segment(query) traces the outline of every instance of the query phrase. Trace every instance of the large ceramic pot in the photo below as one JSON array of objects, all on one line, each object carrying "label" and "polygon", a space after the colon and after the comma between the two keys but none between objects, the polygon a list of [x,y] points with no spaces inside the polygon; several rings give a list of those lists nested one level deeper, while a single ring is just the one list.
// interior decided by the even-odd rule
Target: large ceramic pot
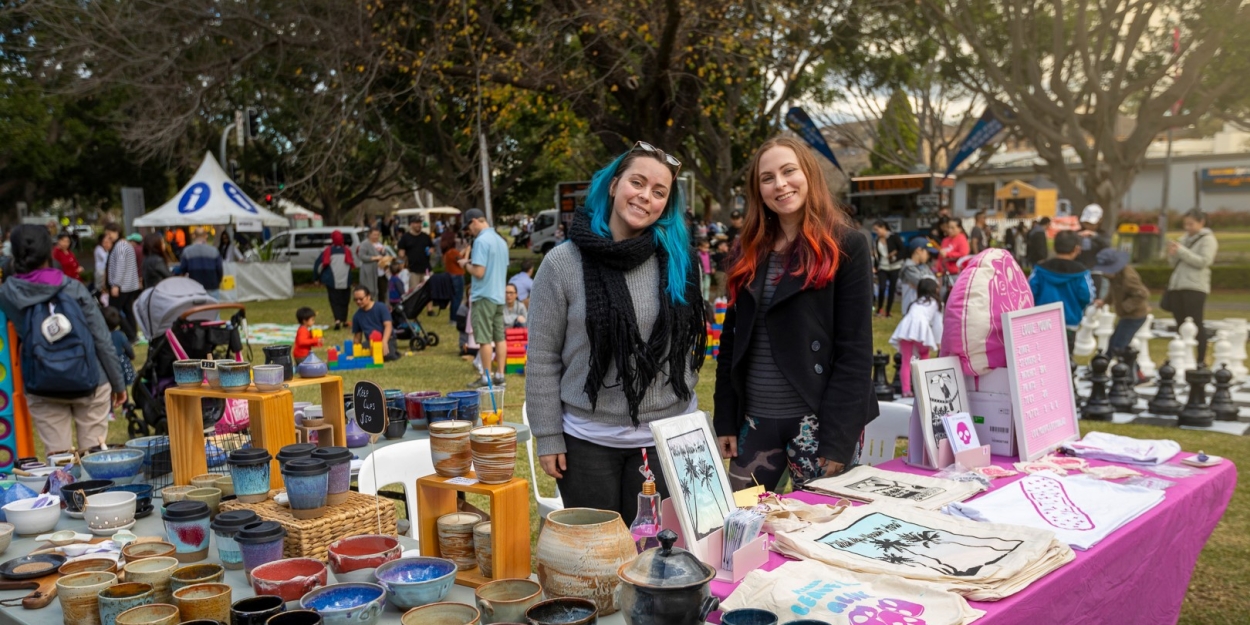
[{"label": "large ceramic pot", "polygon": [[294,370],[292,356],[292,346],[288,345],[273,345],[262,348],[265,358],[265,364],[272,364],[281,365],[284,370],[284,380],[289,381],[293,379],[294,375]]},{"label": "large ceramic pot", "polygon": [[686,550],[672,547],[678,538],[676,532],[665,530],[658,535],[661,547],[650,549],[619,568],[618,575],[622,583],[619,587],[618,603],[627,625],[702,625],[706,620],[708,613],[718,607],[719,601],[710,594],[709,584],[716,572]]},{"label": "large ceramic pot", "polygon": [[579,597],[594,601],[601,616],[615,613],[618,609],[616,589],[620,582],[617,573],[621,565],[637,557],[637,551],[629,531],[618,513],[586,508],[572,508],[550,512],[537,544],[537,572],[540,583],[548,597]]}]

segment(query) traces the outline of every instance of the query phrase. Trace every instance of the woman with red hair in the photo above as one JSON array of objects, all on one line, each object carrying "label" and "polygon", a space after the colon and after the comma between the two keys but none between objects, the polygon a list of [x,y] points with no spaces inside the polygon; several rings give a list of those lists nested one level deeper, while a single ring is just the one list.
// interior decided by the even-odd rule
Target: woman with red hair
[{"label": "woman with red hair", "polygon": [[795,138],[779,137],[765,142],[754,156],[747,173],[747,212],[735,260],[728,274],[729,307],[723,326],[715,392],[714,423],[723,457],[731,458],[729,477],[735,491],[758,483],[774,491],[787,467],[797,488],[809,480],[838,473],[858,459],[864,425],[880,413],[872,386],[872,257],[865,237],[848,225],[846,214],[836,205],[812,152]]}]

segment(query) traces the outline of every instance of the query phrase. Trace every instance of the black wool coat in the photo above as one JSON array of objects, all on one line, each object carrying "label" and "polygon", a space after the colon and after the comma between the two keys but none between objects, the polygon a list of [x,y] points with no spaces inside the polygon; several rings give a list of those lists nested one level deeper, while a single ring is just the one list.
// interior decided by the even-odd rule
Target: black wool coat
[{"label": "black wool coat", "polygon": [[[873,332],[872,254],[865,236],[847,227],[839,238],[841,260],[833,280],[823,288],[803,289],[804,276],[782,275],[764,321],[768,329],[772,354],[782,372],[818,418],[819,456],[845,464],[851,460],[865,425],[880,414],[872,378]],[[721,336],[714,401],[714,426],[718,436],[737,436],[745,422],[747,355],[757,311],[757,295],[762,292],[767,266],[761,267],[749,288],[742,290],[726,313]]]}]

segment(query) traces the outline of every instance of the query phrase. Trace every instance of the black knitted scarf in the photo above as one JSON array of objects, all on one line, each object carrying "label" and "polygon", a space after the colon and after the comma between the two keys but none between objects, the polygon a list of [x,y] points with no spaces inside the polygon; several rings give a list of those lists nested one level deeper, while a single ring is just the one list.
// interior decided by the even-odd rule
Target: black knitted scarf
[{"label": "black knitted scarf", "polygon": [[[675,305],[668,294],[667,266],[669,259],[663,247],[656,245],[649,234],[621,241],[595,234],[591,229],[588,215],[580,211],[574,217],[568,238],[581,252],[586,304],[586,327],[590,348],[589,366],[584,387],[593,407],[597,405],[597,396],[612,363],[617,367],[617,382],[623,387],[632,423],[637,427],[639,406],[647,390],[659,373],[666,371],[675,394],[684,402],[693,397],[685,376],[687,366],[697,371],[702,366],[706,344],[706,316],[695,265],[691,263],[686,279],[685,305]],[[648,261],[653,255],[657,258],[659,279],[655,295],[660,307],[649,338],[641,337],[630,292],[624,274]]]}]

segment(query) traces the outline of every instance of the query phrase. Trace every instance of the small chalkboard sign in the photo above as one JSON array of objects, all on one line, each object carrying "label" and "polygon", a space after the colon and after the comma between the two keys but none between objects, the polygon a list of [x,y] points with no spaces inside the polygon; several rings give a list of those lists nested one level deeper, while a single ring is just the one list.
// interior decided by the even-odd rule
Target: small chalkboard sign
[{"label": "small chalkboard sign", "polygon": [[375,435],[381,434],[385,430],[387,423],[387,406],[384,393],[377,384],[366,381],[356,382],[353,394],[353,405],[356,421],[360,428],[366,432]]}]

